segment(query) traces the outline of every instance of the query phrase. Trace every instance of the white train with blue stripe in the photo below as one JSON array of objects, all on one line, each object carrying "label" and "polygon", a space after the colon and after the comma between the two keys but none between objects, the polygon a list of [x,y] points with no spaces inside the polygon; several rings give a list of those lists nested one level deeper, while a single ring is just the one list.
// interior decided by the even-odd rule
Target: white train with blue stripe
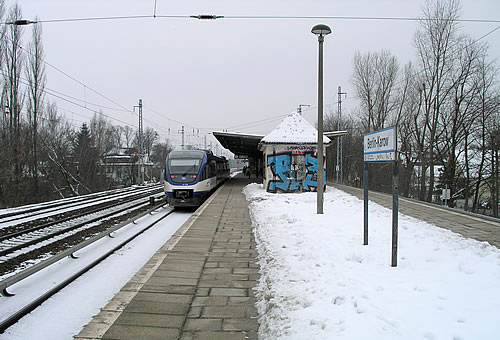
[{"label": "white train with blue stripe", "polygon": [[171,151],[166,159],[164,189],[167,200],[170,205],[176,207],[195,207],[201,205],[206,198],[220,185],[229,178],[229,170],[228,161],[224,158],[214,156],[212,151],[200,150]]}]

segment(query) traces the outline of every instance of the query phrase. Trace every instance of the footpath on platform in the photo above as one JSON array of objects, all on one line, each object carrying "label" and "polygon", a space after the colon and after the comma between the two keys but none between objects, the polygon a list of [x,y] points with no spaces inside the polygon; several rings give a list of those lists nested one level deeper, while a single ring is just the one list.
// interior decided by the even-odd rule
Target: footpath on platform
[{"label": "footpath on platform", "polygon": [[257,339],[258,322],[253,291],[259,276],[259,269],[256,259],[255,245],[247,203],[242,192],[244,186],[257,180],[253,178],[249,180],[240,175],[229,181],[215,192],[148,262],[92,320],[74,339],[170,339],[193,340]]},{"label": "footpath on platform", "polygon": [[[495,246],[500,248],[500,220],[479,215],[464,212],[427,203],[399,197],[399,212],[416,218],[460,234],[465,237],[487,242]],[[369,194],[369,202],[374,202],[392,210],[392,195],[370,191]],[[328,184],[363,200],[363,189],[334,183],[328,183]]]}]

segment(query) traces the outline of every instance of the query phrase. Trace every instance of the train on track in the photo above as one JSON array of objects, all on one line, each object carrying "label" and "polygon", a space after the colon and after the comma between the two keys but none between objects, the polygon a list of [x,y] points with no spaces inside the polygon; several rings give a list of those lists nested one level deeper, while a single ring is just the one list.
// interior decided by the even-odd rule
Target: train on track
[{"label": "train on track", "polygon": [[174,207],[196,207],[201,205],[210,195],[216,188],[229,178],[229,167],[228,162],[225,158],[215,156],[211,151],[201,150],[185,150],[181,151],[173,151],[169,153],[166,159],[166,163],[164,175],[164,189],[168,204]]}]

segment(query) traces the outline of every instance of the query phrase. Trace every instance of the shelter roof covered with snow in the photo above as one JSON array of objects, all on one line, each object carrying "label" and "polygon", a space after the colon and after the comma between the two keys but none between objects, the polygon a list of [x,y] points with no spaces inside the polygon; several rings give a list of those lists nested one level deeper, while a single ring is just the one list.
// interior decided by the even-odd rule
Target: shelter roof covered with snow
[{"label": "shelter roof covered with snow", "polygon": [[[295,112],[293,112],[287,117],[272,131],[261,140],[261,143],[268,144],[316,144],[318,140],[317,130],[301,115]],[[323,135],[323,142],[326,144],[330,143],[330,139]]]}]

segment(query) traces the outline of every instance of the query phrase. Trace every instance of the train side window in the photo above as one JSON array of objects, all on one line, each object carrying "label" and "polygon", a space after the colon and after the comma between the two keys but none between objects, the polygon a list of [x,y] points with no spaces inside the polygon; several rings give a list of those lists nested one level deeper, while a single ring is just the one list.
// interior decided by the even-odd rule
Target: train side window
[{"label": "train side window", "polygon": [[209,177],[215,177],[216,175],[215,162],[211,162],[209,165]]}]

